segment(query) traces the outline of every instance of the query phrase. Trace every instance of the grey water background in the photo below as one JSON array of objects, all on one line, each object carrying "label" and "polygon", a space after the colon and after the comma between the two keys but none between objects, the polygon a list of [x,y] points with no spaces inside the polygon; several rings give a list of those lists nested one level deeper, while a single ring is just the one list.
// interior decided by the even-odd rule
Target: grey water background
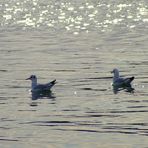
[{"label": "grey water background", "polygon": [[[106,148],[110,147],[117,148],[148,148],[148,48],[148,0],[133,1],[117,0],[71,0],[73,1],[63,0],[59,1],[53,0],[32,0],[14,0],[10,1],[6,0],[1,0],[0,3],[0,147],[5,148],[13,147],[18,148],[34,147],[41,148]],[[57,83],[52,90],[51,97],[43,97],[33,100],[28,90],[30,89],[30,82],[24,80],[32,74],[37,74],[40,83],[44,83],[57,78]],[[110,72],[114,67],[119,68],[122,76],[136,76],[132,86],[135,88],[135,93],[129,93],[122,91],[117,94],[113,93],[111,84],[112,82],[112,75]]]}]

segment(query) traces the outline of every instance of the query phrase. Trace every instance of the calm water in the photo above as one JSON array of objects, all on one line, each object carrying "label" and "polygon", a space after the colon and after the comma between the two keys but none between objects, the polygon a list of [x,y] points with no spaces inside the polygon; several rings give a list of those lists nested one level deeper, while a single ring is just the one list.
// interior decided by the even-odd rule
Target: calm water
[{"label": "calm water", "polygon": [[[14,0],[16,1],[1,0],[0,5],[0,90],[0,147],[5,148],[26,148],[39,147],[46,148],[129,148],[147,148],[148,146],[148,57],[148,4],[147,0],[131,1],[126,1],[122,0],[118,1],[112,0],[108,1],[86,0],[72,0],[71,2],[67,0],[58,1],[38,0]],[[34,100],[28,90],[30,89],[30,82],[24,80],[32,74],[36,74],[39,78],[39,82],[44,83],[56,78],[58,82],[52,90],[51,96],[41,97]],[[133,85],[135,89],[135,93],[129,93],[122,91],[115,95],[112,90],[112,74],[109,72],[115,67],[119,68],[122,76],[136,76]]]}]

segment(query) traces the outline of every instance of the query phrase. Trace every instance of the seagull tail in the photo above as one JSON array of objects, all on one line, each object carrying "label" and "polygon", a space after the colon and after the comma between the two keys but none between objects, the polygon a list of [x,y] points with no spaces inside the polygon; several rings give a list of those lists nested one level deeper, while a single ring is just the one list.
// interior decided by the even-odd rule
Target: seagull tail
[{"label": "seagull tail", "polygon": [[136,77],[130,77],[126,79],[125,82],[127,83],[131,83],[134,79]]},{"label": "seagull tail", "polygon": [[131,83],[133,81],[135,77],[131,77],[129,78],[130,80]]},{"label": "seagull tail", "polygon": [[47,88],[47,89],[51,89],[56,83],[56,79],[46,84]]},{"label": "seagull tail", "polygon": [[56,83],[56,79],[50,82],[53,86],[55,83]]}]

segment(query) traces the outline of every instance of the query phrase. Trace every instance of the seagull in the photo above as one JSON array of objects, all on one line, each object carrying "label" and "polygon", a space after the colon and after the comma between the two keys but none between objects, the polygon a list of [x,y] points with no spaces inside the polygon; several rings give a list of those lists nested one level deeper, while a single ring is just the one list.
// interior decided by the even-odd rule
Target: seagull
[{"label": "seagull", "polygon": [[117,68],[116,68],[114,69],[113,69],[112,73],[114,74],[113,79],[113,86],[118,87],[131,87],[131,83],[134,79],[134,77],[122,78],[119,76],[119,72]]},{"label": "seagull", "polygon": [[44,84],[37,84],[37,79],[36,75],[31,75],[30,77],[25,80],[31,80],[32,82],[31,86],[31,90],[32,92],[43,91],[50,91],[51,88],[55,85],[56,81],[57,80],[54,80],[48,83]]}]

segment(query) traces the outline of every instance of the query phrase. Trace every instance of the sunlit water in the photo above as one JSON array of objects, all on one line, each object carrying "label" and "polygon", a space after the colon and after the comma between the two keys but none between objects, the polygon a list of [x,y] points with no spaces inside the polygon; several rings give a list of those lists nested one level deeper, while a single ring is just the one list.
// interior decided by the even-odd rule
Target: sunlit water
[{"label": "sunlit water", "polygon": [[[0,67],[0,110],[1,114],[0,119],[0,147],[6,148],[15,147],[19,147],[24,148],[28,147],[73,148],[109,148],[107,147],[120,148],[130,147],[139,148],[146,148],[148,144],[147,138],[148,134],[148,51],[148,45],[147,41],[148,37],[148,4],[147,0],[133,1],[104,1],[88,0],[82,1],[74,0],[70,2],[66,0],[58,1],[21,0],[13,1],[3,0],[0,4]],[[57,83],[53,88],[51,94],[47,96],[33,99],[29,91],[31,83],[25,80],[32,74],[37,74],[40,83],[45,83],[57,78]],[[122,90],[117,94],[113,93],[111,84],[112,78],[111,69],[118,67],[122,76],[135,76],[135,80],[133,81],[134,93],[128,93]]]}]

